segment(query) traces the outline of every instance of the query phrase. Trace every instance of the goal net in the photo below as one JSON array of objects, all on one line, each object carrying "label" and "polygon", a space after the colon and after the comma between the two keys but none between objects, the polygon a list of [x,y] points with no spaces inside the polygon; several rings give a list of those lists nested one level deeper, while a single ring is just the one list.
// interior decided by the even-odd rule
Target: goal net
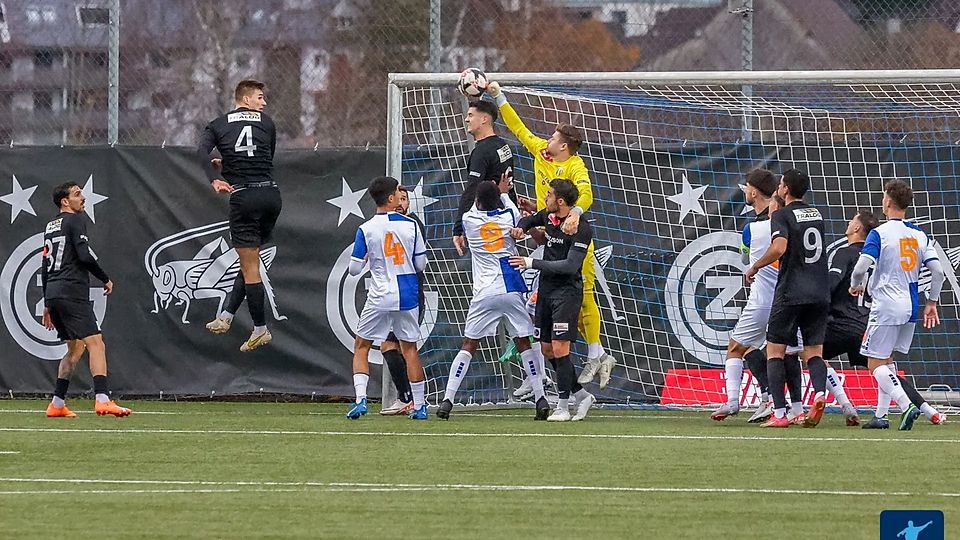
[{"label": "goal net", "polygon": [[[807,171],[813,181],[807,200],[825,213],[827,256],[844,246],[847,221],[861,208],[880,214],[883,182],[897,177],[909,181],[916,195],[908,216],[936,240],[947,276],[941,303],[942,324],[932,331],[918,328],[911,351],[897,365],[935,403],[957,402],[960,386],[960,324],[957,301],[960,246],[956,150],[960,141],[960,71],[887,72],[624,73],[511,74],[489,75],[502,83],[510,102],[533,133],[548,139],[559,121],[579,126],[586,141],[580,152],[591,172],[595,201],[587,214],[595,231],[598,300],[603,318],[602,346],[619,361],[608,388],[588,387],[602,402],[619,405],[704,407],[724,401],[723,364],[727,342],[747,297],[739,251],[743,227],[754,218],[741,189],[745,173],[759,166],[778,172],[794,167]],[[451,240],[457,202],[466,181],[465,169],[472,142],[463,125],[467,102],[454,90],[456,74],[391,76],[387,169],[406,185],[416,186],[414,205],[426,224],[431,259],[426,287],[440,296],[432,330],[421,351],[428,379],[428,402],[441,400],[450,364],[459,347],[471,293],[470,255],[458,258]],[[457,399],[463,403],[509,403],[524,374],[514,361],[500,359],[506,340],[501,336],[486,340],[472,362]],[[868,370],[852,368],[844,357],[834,362],[855,405],[872,408],[876,403],[876,385]],[[501,122],[496,129],[514,148],[518,193],[533,198],[533,158]],[[756,383],[747,370],[743,382],[742,405],[750,407],[759,401]],[[577,343],[574,357],[585,359],[585,344]],[[921,276],[921,292],[929,285],[929,275]]]}]

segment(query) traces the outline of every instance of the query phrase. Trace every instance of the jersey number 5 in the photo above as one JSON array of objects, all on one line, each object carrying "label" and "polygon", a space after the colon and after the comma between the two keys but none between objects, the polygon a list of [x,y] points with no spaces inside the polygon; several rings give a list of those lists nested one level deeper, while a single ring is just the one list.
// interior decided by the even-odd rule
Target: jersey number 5
[{"label": "jersey number 5", "polygon": [[917,239],[913,237],[900,238],[899,246],[900,246],[900,259],[901,268],[905,271],[911,271],[916,268],[919,258],[919,244]]},{"label": "jersey number 5", "polygon": [[257,146],[253,143],[252,126],[246,125],[242,130],[235,144],[234,150],[238,153],[246,152],[247,157],[253,157]]},{"label": "jersey number 5", "polygon": [[505,243],[503,232],[499,224],[492,222],[487,222],[482,225],[479,230],[480,236],[484,240],[483,247],[487,252],[494,252],[503,248]]},{"label": "jersey number 5", "polygon": [[405,250],[401,242],[394,242],[394,237],[392,232],[387,232],[384,238],[384,256],[389,259],[392,258],[394,265],[398,266],[404,264],[405,258]]}]

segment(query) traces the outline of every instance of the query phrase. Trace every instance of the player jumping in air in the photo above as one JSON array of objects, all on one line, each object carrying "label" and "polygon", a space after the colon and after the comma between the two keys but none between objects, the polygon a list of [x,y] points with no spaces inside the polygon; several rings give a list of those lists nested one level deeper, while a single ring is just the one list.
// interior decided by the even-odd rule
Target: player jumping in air
[{"label": "player jumping in air", "polygon": [[[241,345],[240,350],[245,352],[266,345],[273,339],[266,325],[264,275],[261,275],[260,247],[269,241],[282,207],[280,192],[272,176],[273,162],[276,146],[276,131],[273,121],[263,110],[266,105],[263,82],[243,80],[235,88],[235,109],[210,122],[204,130],[198,149],[198,156],[215,192],[230,194],[229,224],[231,241],[238,254],[241,271],[236,280],[223,312],[205,326],[213,333],[224,333],[229,330],[234,315],[245,297],[254,326],[251,336]],[[210,159],[210,155],[215,147],[222,156],[221,174]]]}]

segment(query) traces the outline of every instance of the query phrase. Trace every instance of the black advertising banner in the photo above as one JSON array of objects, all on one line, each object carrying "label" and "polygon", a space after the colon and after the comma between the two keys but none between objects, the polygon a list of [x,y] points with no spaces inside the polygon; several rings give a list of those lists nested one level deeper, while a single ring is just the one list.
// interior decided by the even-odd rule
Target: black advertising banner
[{"label": "black advertising banner", "polygon": [[[0,392],[49,393],[64,346],[41,325],[42,302],[39,277],[42,228],[56,213],[51,194],[55,184],[77,181],[87,198],[88,235],[102,265],[116,285],[109,298],[92,282],[91,298],[105,335],[113,389],[124,394],[211,395],[265,393],[352,395],[351,358],[356,325],[365,297],[367,275],[349,276],[347,269],[356,228],[375,212],[365,187],[386,168],[383,150],[280,151],[275,161],[284,204],[273,242],[262,250],[268,322],[275,339],[270,346],[245,354],[238,350],[251,328],[245,304],[228,335],[211,335],[204,327],[220,310],[239,268],[227,231],[227,197],[211,191],[191,149],[127,148],[7,148],[0,151]],[[882,182],[895,176],[911,178],[918,195],[913,215],[937,241],[948,277],[941,313],[945,323],[935,331],[918,331],[907,367],[921,386],[937,383],[960,386],[956,267],[960,260],[960,217],[954,176],[946,168],[957,162],[952,148],[830,149],[830,156],[745,145],[629,151],[586,148],[597,199],[589,214],[595,229],[598,301],[603,317],[603,344],[622,360],[610,386],[598,396],[612,401],[658,401],[670,371],[716,372],[746,296],[739,253],[741,229],[750,219],[739,184],[744,170],[761,165],[777,170],[796,164],[808,169],[815,183],[810,200],[827,214],[827,255],[843,245],[843,231],[850,216],[861,206],[879,211]],[[413,189],[411,210],[425,222],[430,252],[421,345],[431,402],[441,394],[450,363],[459,346],[470,293],[469,257],[457,258],[449,239],[461,186],[447,161],[412,148],[405,156],[403,183]],[[497,363],[487,341],[462,388],[481,402],[507,399],[511,376],[518,385],[519,368]],[[530,191],[529,161],[520,157],[517,177],[521,192]],[[378,396],[380,379],[375,371],[369,395]],[[524,276],[531,285],[537,276],[529,270]],[[76,371],[81,380],[88,377],[85,366]]]},{"label": "black advertising banner", "polygon": [[[350,312],[363,304],[362,292],[346,275],[346,263],[357,226],[375,211],[364,191],[371,178],[384,172],[384,151],[332,151],[278,153],[275,173],[285,203],[271,244],[262,251],[263,268],[267,269],[267,320],[275,339],[270,346],[247,354],[238,351],[251,328],[245,303],[229,335],[211,335],[203,326],[218,313],[238,271],[237,254],[230,247],[226,220],[228,199],[211,191],[191,150],[150,148],[17,148],[0,150],[0,253],[3,260],[0,301],[4,331],[0,332],[0,388],[17,392],[49,392],[64,346],[39,323],[42,304],[39,274],[43,227],[57,212],[52,202],[53,186],[66,181],[76,181],[85,193],[90,243],[115,285],[114,293],[107,298],[92,278],[91,298],[104,333],[113,389],[128,394],[217,395],[260,392],[338,395],[352,395],[350,353],[354,336],[348,332]],[[358,301],[340,302],[340,292],[350,286]],[[76,375],[88,378],[82,365]]]}]

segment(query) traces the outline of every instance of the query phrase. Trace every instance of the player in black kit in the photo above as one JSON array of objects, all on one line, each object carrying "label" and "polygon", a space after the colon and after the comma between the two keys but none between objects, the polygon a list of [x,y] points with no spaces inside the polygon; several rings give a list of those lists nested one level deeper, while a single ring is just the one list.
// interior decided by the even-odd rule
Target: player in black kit
[{"label": "player in black kit", "polygon": [[[540,271],[540,276],[535,317],[535,324],[544,357],[550,361],[556,371],[559,396],[557,408],[547,421],[583,420],[595,400],[577,381],[574,367],[570,357],[570,346],[577,336],[577,327],[583,295],[582,265],[593,237],[592,229],[587,220],[581,220],[577,232],[571,236],[562,232],[562,225],[575,205],[579,194],[577,187],[569,180],[554,178],[547,193],[545,209],[521,219],[510,235],[519,240],[532,227],[545,227],[546,242],[542,260],[519,256],[510,258],[510,264],[519,269],[532,268]],[[570,393],[575,394],[577,413],[572,418],[568,409]]]},{"label": "player in black kit", "polygon": [[[851,220],[846,231],[848,245],[838,250],[834,255],[830,265],[830,289],[832,295],[826,335],[823,350],[823,358],[829,361],[846,353],[850,366],[868,368],[867,358],[859,352],[867,326],[870,310],[870,298],[867,292],[859,296],[853,296],[849,294],[851,276],[869,232],[879,225],[878,219],[872,212],[860,210]],[[889,396],[881,395],[881,402],[886,396],[886,403],[878,403],[878,413],[861,427],[865,429],[889,429],[889,423],[884,412],[889,407]],[[833,368],[828,368],[828,380],[831,385],[831,391],[844,407],[848,425],[858,425],[850,420],[851,411],[856,418],[856,410],[837,395],[832,387],[834,383],[829,378],[836,377]],[[906,394],[919,409],[926,401],[913,385],[901,383]],[[902,376],[896,375],[904,382]]]},{"label": "player in black kit", "polygon": [[43,325],[50,330],[56,329],[58,338],[67,342],[67,353],[60,362],[53,399],[46,411],[47,417],[75,417],[76,415],[65,406],[65,398],[72,372],[86,349],[89,353],[89,365],[96,395],[95,412],[99,415],[129,416],[132,411],[128,408],[118,406],[109,396],[105,347],[90,299],[89,273],[104,283],[104,295],[110,295],[114,284],[99,265],[96,257],[89,246],[84,213],[85,199],[79,186],[73,182],[67,182],[56,187],[53,193],[53,201],[60,213],[45,227],[41,277],[44,299]]},{"label": "player in black kit", "polygon": [[786,417],[786,399],[784,389],[786,374],[784,362],[786,344],[795,342],[798,329],[801,333],[812,385],[816,393],[813,405],[804,423],[804,427],[815,427],[821,419],[826,405],[826,365],[822,356],[830,300],[829,291],[824,285],[828,280],[827,258],[823,241],[824,221],[820,211],[802,201],[811,184],[807,174],[797,169],[790,169],[783,174],[778,192],[787,204],[771,218],[771,244],[764,256],[748,269],[745,275],[748,282],[752,282],[759,269],[779,260],[779,273],[767,331],[768,382],[776,410],[764,427],[789,427],[790,423]]},{"label": "player in black kit", "polygon": [[[223,312],[206,326],[213,333],[226,333],[229,329],[234,315],[245,297],[254,325],[252,335],[239,349],[245,352],[263,346],[273,339],[266,327],[264,300],[265,291],[261,273],[260,247],[269,241],[281,209],[281,195],[272,175],[273,161],[276,145],[276,130],[272,120],[265,112],[264,84],[254,80],[243,80],[237,86],[235,92],[235,109],[214,120],[207,125],[202,135],[198,150],[198,156],[215,192],[230,194],[229,226],[232,243],[238,254],[241,269]],[[222,175],[217,171],[216,162],[209,157],[215,147],[222,157]]]},{"label": "player in black kit", "polygon": [[[476,199],[477,187],[481,181],[491,181],[498,183],[512,176],[513,156],[509,144],[495,133],[493,126],[498,116],[496,104],[486,101],[475,101],[470,104],[465,120],[468,132],[474,137],[476,144],[468,159],[468,180],[460,199],[454,225],[454,245],[459,255],[463,256],[466,244],[462,222],[463,215],[471,208]],[[510,197],[518,202],[515,193],[511,187]]]}]

